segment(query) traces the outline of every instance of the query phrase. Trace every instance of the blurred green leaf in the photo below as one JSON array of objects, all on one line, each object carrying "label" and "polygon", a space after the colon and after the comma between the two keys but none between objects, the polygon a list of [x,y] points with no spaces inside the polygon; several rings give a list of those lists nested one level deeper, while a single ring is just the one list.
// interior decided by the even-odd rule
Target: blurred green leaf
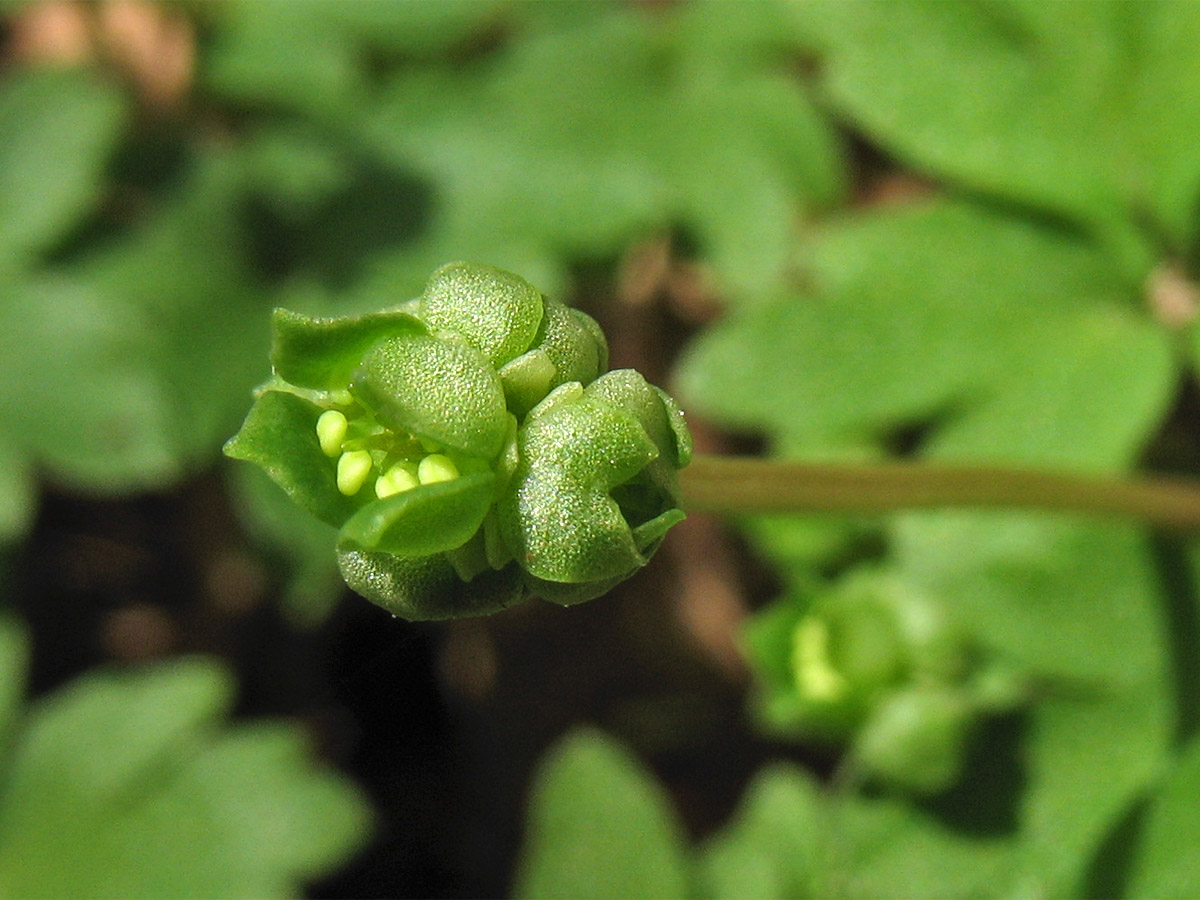
[{"label": "blurred green leaf", "polygon": [[927,447],[944,458],[1104,469],[1128,463],[1168,404],[1175,376],[1168,338],[1128,306],[1125,284],[1100,249],[1061,230],[975,205],[939,202],[904,210],[854,217],[822,234],[812,251],[815,294],[807,297],[788,296],[740,310],[701,337],[680,371],[681,392],[689,403],[732,424],[762,429],[800,453],[810,444],[826,457],[830,446],[857,446],[866,438],[883,439],[902,426],[929,425]]},{"label": "blurred green leaf", "polygon": [[1129,137],[1142,164],[1134,198],[1152,209],[1175,254],[1189,254],[1200,222],[1197,203],[1200,198],[1200,164],[1194,152],[1195,140],[1193,125],[1200,113],[1200,95],[1194,87],[1200,82],[1200,58],[1192,51],[1200,37],[1200,7],[1190,3],[1160,2],[1137,5],[1136,21],[1128,31],[1137,36],[1137,66],[1133,69],[1134,83],[1128,90]]},{"label": "blurred green leaf", "polygon": [[503,24],[507,13],[513,5],[512,0],[440,0],[435,3],[416,2],[386,3],[326,3],[322,12],[335,25],[365,42],[394,53],[425,56],[448,52],[497,24]]},{"label": "blurred green leaf", "polygon": [[90,210],[101,194],[101,173],[113,153],[125,116],[125,105],[119,93],[90,74],[81,71],[29,70],[7,73],[0,85],[0,275],[6,267],[30,262]]},{"label": "blurred green leaf", "polygon": [[302,883],[344,860],[365,838],[368,814],[364,802],[346,781],[314,766],[303,741],[291,725],[244,725],[226,731],[219,724],[230,703],[231,683],[225,671],[211,662],[182,659],[144,671],[87,675],[30,708],[10,758],[0,807],[0,881],[5,893],[16,896],[229,897],[294,896]]},{"label": "blurred green leaf", "polygon": [[1182,750],[1174,766],[1150,801],[1143,831],[1139,837],[1133,859],[1131,878],[1127,895],[1132,897],[1187,898],[1200,895],[1200,840],[1196,814],[1197,802],[1200,797],[1200,741],[1194,740]]},{"label": "blurred green leaf", "polygon": [[913,514],[901,517],[897,530],[897,559],[909,578],[953,600],[960,620],[978,642],[1042,685],[1038,704],[1033,705],[1025,748],[1026,784],[1020,800],[1018,874],[1033,891],[1072,895],[1079,890],[1083,870],[1106,833],[1165,765],[1175,724],[1174,698],[1167,668],[1168,652],[1160,609],[1160,589],[1143,537],[1133,528],[1079,523],[1068,518],[964,513]]},{"label": "blurred green leaf", "polygon": [[501,20],[505,0],[439,0],[435,2],[329,2],[325,0],[294,0],[288,3],[262,3],[251,0],[237,0],[225,5],[219,35],[205,66],[208,81],[220,93],[240,101],[297,110],[338,121],[365,101],[370,91],[370,74],[364,62],[370,53],[424,57],[445,53]]},{"label": "blurred green leaf", "polygon": [[33,470],[25,449],[15,445],[9,436],[0,436],[0,545],[20,537],[31,524],[36,507],[36,489]]},{"label": "blurred green leaf", "polygon": [[716,898],[760,898],[764,900],[787,900],[828,896],[827,844],[829,828],[829,810],[810,775],[789,766],[777,765],[760,770],[747,790],[731,822],[705,845],[696,870],[702,896]]},{"label": "blurred green leaf", "polygon": [[9,285],[0,308],[0,381],[18,388],[0,399],[6,441],[45,464],[56,477],[81,487],[109,490],[142,488],[163,483],[179,474],[170,400],[147,352],[154,340],[150,324],[122,297],[103,298],[90,286],[68,277],[43,277]]},{"label": "blurred green leaf", "polygon": [[832,848],[829,866],[830,894],[852,898],[1001,897],[1022,896],[1022,887],[1014,878],[1011,842],[1004,834],[972,834],[901,798],[850,796],[832,808],[826,823]]},{"label": "blurred green leaf", "polygon": [[[763,430],[792,455],[850,459],[872,444],[885,452],[899,431],[914,429],[919,454],[946,459],[1105,471],[1129,466],[1166,410],[1177,375],[1168,338],[1128,302],[1135,285],[1098,246],[1056,226],[974,204],[940,201],[859,216],[828,228],[811,250],[813,293],[740,308],[698,342],[681,373],[685,399],[725,421]],[[904,896],[1023,893],[1073,895],[1102,840],[1165,763],[1175,705],[1166,674],[1167,649],[1159,620],[1160,589],[1136,532],[1047,517],[959,512],[896,516],[880,549],[904,577],[947,602],[980,648],[1044,686],[1029,714],[1025,780],[1012,826],[983,841],[897,805],[882,821],[890,822],[889,853],[845,861],[853,895]],[[812,580],[819,558],[779,547],[775,555],[790,562],[790,578]]]},{"label": "blurred green leaf", "polygon": [[518,265],[550,254],[601,256],[618,253],[633,239],[676,225],[691,230],[729,288],[745,295],[777,280],[786,261],[797,211],[829,202],[842,194],[842,176],[832,136],[788,71],[779,49],[745,42],[737,53],[704,54],[687,44],[708,18],[724,21],[732,14],[719,3],[701,3],[655,16],[613,5],[536,30],[473,66],[405,72],[391,82],[377,115],[364,129],[373,145],[397,163],[431,177],[438,191],[436,217],[424,241],[409,252],[422,257],[474,258],[516,269],[541,285],[540,273]]},{"label": "blurred green leaf", "polygon": [[267,374],[264,362],[269,344],[269,297],[256,282],[250,265],[245,224],[240,212],[240,199],[246,180],[243,160],[232,152],[200,152],[190,162],[174,191],[130,232],[82,259],[71,272],[97,293],[104,303],[118,309],[128,306],[137,318],[132,356],[146,366],[165,399],[170,426],[170,454],[180,468],[212,459],[243,414],[248,391]]},{"label": "blurred green leaf", "polygon": [[514,896],[529,898],[682,898],[686,896],[684,848],[670,807],[657,784],[628,753],[602,734],[587,730],[574,732],[555,748],[543,763],[534,785],[524,847]]},{"label": "blurred green leaf", "polygon": [[1095,3],[1045,6],[1021,2],[942,3],[913,0],[887,4],[863,2],[806,4],[802,8],[822,54],[830,97],[872,136],[916,163],[950,179],[1029,204],[1108,225],[1126,215],[1142,171],[1134,143],[1140,119],[1129,83],[1137,80],[1140,20],[1151,5]]},{"label": "blurred green leaf", "polygon": [[23,624],[7,613],[0,617],[0,760],[4,759],[10,747],[14,732],[14,723],[18,720],[24,698],[27,666],[29,657],[28,638]]},{"label": "blurred green leaf", "polygon": [[320,0],[299,0],[287,3],[263,3],[245,0],[227,4],[218,38],[210,48],[202,70],[209,86],[220,94],[244,103],[296,109],[321,117],[336,117],[339,112],[357,108],[363,102],[367,80],[358,59],[358,48],[340,31],[331,27],[331,4]]}]

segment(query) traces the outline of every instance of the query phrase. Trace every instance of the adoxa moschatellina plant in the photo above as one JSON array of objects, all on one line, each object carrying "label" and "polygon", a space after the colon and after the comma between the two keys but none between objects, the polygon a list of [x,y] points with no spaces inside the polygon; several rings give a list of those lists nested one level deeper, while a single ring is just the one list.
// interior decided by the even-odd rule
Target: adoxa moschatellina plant
[{"label": "adoxa moschatellina plant", "polygon": [[273,377],[261,387],[240,432],[225,445],[226,455],[258,464],[302,508],[339,529],[336,554],[343,577],[352,589],[398,616],[415,620],[484,615],[532,596],[567,605],[597,597],[645,564],[671,526],[682,520],[676,472],[690,461],[691,440],[679,405],[632,370],[607,371],[607,344],[591,317],[546,298],[517,275],[486,266],[455,262],[434,272],[421,297],[395,308],[360,316],[316,320],[281,308],[274,313]]},{"label": "adoxa moschatellina plant", "polygon": [[[671,526],[683,519],[677,475],[691,457],[691,440],[679,405],[632,370],[608,371],[605,337],[590,317],[545,297],[517,275],[486,266],[455,262],[435,272],[421,296],[397,307],[361,316],[315,319],[282,309],[274,314],[273,378],[261,387],[241,431],[225,445],[227,455],[258,464],[301,507],[339,529],[337,556],[346,583],[361,594],[405,619],[432,619],[489,614],[532,595],[568,605],[598,596],[645,564]],[[845,468],[768,460],[701,458],[685,472],[686,497],[692,506],[718,512],[878,511],[919,506],[1021,506],[1132,516],[1172,527],[1200,528],[1200,489],[1188,483],[1110,482],[1044,473],[895,464]]]}]

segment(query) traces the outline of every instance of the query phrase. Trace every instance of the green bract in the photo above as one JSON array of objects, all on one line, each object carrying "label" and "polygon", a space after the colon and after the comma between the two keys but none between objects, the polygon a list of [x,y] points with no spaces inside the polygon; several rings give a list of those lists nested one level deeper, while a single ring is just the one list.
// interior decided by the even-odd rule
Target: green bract
[{"label": "green bract", "polygon": [[608,346],[592,318],[547,298],[518,276],[486,266],[454,262],[435,272],[419,299],[376,314],[317,320],[280,308],[274,315],[273,378],[263,386],[241,430],[225,447],[226,455],[258,464],[299,506],[340,530],[337,551],[342,575],[353,590],[408,620],[486,615],[533,595],[566,605],[597,597],[644,565],[671,526],[682,519],[675,473],[690,460],[691,440],[681,411],[671,398],[630,369],[606,372]]}]

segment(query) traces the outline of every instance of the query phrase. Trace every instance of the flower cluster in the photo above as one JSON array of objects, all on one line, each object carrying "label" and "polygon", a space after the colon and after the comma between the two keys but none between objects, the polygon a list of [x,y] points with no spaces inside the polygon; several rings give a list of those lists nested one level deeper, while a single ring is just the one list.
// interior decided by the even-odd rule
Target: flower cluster
[{"label": "flower cluster", "polygon": [[274,315],[273,378],[262,387],[240,432],[226,444],[226,455],[258,464],[302,508],[339,529],[337,556],[344,579],[359,593],[405,619],[434,619],[487,614],[532,595],[567,605],[600,595],[644,565],[670,527],[682,519],[675,473],[690,459],[691,441],[680,409],[672,399],[632,370],[607,371],[607,344],[592,318],[547,298],[518,276],[486,266],[454,262],[433,274],[421,297],[393,309],[360,316],[316,320],[281,308]]},{"label": "flower cluster", "polygon": [[898,578],[873,571],[860,571],[835,587],[810,595],[792,594],[758,614],[746,631],[750,654],[760,674],[759,713],[769,728],[779,735],[848,745],[850,759],[862,777],[904,791],[930,795],[954,785],[962,768],[970,734],[983,718],[1013,710],[1023,703],[1026,689],[1022,678],[997,662],[981,658],[939,602]]}]

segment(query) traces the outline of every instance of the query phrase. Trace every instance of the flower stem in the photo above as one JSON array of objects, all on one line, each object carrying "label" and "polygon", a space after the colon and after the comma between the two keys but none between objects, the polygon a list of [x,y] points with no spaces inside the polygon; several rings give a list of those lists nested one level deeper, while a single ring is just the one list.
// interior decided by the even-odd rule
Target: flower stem
[{"label": "flower stem", "polygon": [[1200,531],[1200,483],[1161,477],[1118,480],[1015,469],[958,467],[910,463],[855,465],[813,464],[743,457],[697,456],[680,475],[687,510],[727,513],[877,513],[903,509],[957,507],[1035,509],[1137,519],[1158,527]]}]

